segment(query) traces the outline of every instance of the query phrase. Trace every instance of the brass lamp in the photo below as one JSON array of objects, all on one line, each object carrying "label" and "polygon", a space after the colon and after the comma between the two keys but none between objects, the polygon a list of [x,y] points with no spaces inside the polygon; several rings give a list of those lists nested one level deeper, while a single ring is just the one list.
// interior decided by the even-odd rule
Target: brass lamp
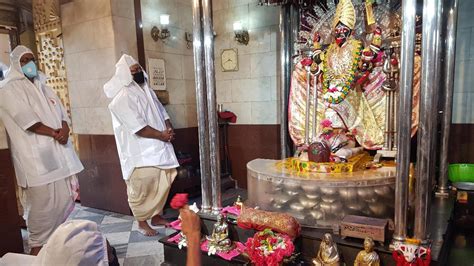
[{"label": "brass lamp", "polygon": [[156,26],[153,27],[151,31],[151,35],[154,41],[158,41],[159,39],[163,41],[170,37],[170,32],[167,28],[167,27],[169,24],[169,15],[167,14],[162,14],[161,16],[160,14],[160,19],[161,29],[160,29]]},{"label": "brass lamp", "polygon": [[245,29],[243,29],[242,23],[239,21],[237,21],[233,23],[233,28],[235,36],[235,40],[239,43],[241,44],[248,45],[249,41],[249,34],[247,30]]}]

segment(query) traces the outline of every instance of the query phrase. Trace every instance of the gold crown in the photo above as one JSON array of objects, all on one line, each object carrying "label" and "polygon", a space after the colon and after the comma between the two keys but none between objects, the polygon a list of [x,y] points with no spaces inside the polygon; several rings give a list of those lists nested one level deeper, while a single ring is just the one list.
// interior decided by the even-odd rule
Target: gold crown
[{"label": "gold crown", "polygon": [[334,18],[332,27],[335,28],[339,21],[340,22],[341,22],[352,30],[354,29],[356,21],[356,12],[351,0],[341,0],[338,4],[336,10]]}]

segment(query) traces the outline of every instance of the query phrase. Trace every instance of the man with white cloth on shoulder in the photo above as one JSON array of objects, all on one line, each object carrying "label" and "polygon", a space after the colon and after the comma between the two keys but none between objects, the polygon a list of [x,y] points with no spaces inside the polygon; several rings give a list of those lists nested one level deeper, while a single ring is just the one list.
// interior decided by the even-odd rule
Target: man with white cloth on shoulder
[{"label": "man with white cloth on shoulder", "polygon": [[0,81],[0,116],[9,135],[13,162],[19,187],[20,199],[24,209],[24,217],[26,221],[29,235],[30,254],[36,255],[57,227],[66,220],[73,209],[77,186],[76,174],[84,169],[77,156],[69,139],[69,119],[65,110],[56,94],[45,84],[46,77],[37,70],[33,53],[26,46],[17,46],[10,54],[11,65],[6,74],[4,80]]},{"label": "man with white cloth on shoulder", "polygon": [[176,169],[179,165],[171,142],[175,136],[168,114],[148,84],[147,76],[135,59],[128,55],[123,55],[117,63],[114,77],[104,85],[104,91],[107,97],[112,99],[109,107],[112,117],[113,127],[119,155],[123,177],[127,186],[128,202],[134,216],[137,220],[140,232],[147,236],[156,235],[156,231],[151,228],[146,220],[151,219],[152,226],[166,225],[167,221],[160,216],[165,203],[172,183],[177,174]]}]

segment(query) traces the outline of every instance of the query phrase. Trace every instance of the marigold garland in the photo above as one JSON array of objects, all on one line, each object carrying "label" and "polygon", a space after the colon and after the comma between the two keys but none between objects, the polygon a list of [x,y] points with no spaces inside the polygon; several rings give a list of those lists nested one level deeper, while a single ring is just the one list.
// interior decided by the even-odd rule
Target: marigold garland
[{"label": "marigold garland", "polygon": [[[325,56],[323,63],[322,93],[324,99],[328,102],[332,104],[337,104],[341,102],[345,99],[349,92],[354,81],[358,66],[361,56],[362,45],[359,41],[355,40],[349,40],[350,44],[352,47],[352,66],[348,72],[344,74],[340,75],[335,75],[328,67],[328,56]],[[334,79],[338,79],[343,81],[338,85],[342,85],[340,92],[343,94],[335,98],[334,96],[324,97],[329,91],[329,87],[330,83]],[[332,43],[328,49],[328,53],[335,49],[337,44]]]}]

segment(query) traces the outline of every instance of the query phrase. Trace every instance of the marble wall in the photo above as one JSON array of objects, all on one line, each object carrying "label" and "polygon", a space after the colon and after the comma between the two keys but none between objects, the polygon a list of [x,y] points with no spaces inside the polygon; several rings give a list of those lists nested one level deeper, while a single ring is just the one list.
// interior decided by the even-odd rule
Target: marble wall
[{"label": "marble wall", "polygon": [[474,124],[474,76],[472,72],[474,68],[474,15],[474,1],[468,0],[461,0],[459,4],[458,22],[456,50],[455,77],[453,107],[453,123],[460,124]]},{"label": "marble wall", "polygon": [[[213,2],[213,9],[214,29],[216,33],[215,44],[215,59],[217,102],[223,104],[224,108],[234,112],[238,115],[237,124],[277,124],[278,108],[277,81],[278,83],[277,48],[278,44],[277,35],[279,24],[279,7],[257,7],[257,0],[220,0]],[[177,128],[192,127],[197,126],[193,57],[192,49],[187,48],[184,38],[185,32],[192,32],[192,13],[191,0],[142,0],[143,31],[146,57],[160,58],[165,59],[168,90],[170,97],[170,104],[166,107]],[[239,56],[239,70],[235,72],[223,72],[221,66],[221,50],[229,48],[237,48]],[[159,40],[155,42],[151,37],[150,31],[153,26],[159,26],[159,18],[160,14],[169,14],[171,38],[163,42]],[[250,35],[250,41],[247,46],[239,44],[234,40],[233,23],[238,19],[248,28]]]},{"label": "marble wall", "polygon": [[8,144],[7,140],[6,131],[3,124],[1,120],[0,121],[0,150],[4,149],[8,149]]},{"label": "marble wall", "polygon": [[[4,64],[9,65],[9,60],[10,44],[9,35],[7,34],[0,34],[0,54],[1,52],[0,62]],[[3,124],[1,120],[0,121],[0,150],[3,149],[7,149],[8,147],[6,132]]]},{"label": "marble wall", "polygon": [[[258,6],[256,0],[220,0],[213,2],[213,10],[214,28],[217,35],[215,41],[215,60],[217,95],[217,102],[223,104],[224,108],[237,114],[237,124],[278,124],[279,103],[278,89],[279,77],[279,65],[277,60],[279,53],[279,40],[278,36],[279,26],[279,7],[268,7]],[[230,48],[238,48],[239,70],[235,72],[223,72],[221,65],[221,50]],[[233,23],[239,20],[249,32],[250,40],[247,46],[240,44],[234,40]]]},{"label": "marble wall", "polygon": [[64,38],[65,59],[70,92],[72,119],[75,134],[113,134],[110,114],[107,108],[109,101],[103,91],[103,85],[111,78],[115,71],[115,64],[123,52],[136,57],[137,52],[133,1],[127,0],[75,0],[61,5],[62,26]]},{"label": "marble wall", "polygon": [[[169,94],[169,104],[165,106],[170,116],[175,128],[197,127],[196,108],[196,100],[194,76],[193,52],[192,47],[187,48],[185,38],[185,32],[192,33],[192,0],[142,0],[141,5],[145,55],[147,62],[149,58],[153,58],[164,59],[165,63],[167,90]],[[170,15],[170,23],[168,26],[171,36],[164,41],[154,41],[151,36],[151,29],[155,26],[160,27],[160,15],[165,14]]]}]

